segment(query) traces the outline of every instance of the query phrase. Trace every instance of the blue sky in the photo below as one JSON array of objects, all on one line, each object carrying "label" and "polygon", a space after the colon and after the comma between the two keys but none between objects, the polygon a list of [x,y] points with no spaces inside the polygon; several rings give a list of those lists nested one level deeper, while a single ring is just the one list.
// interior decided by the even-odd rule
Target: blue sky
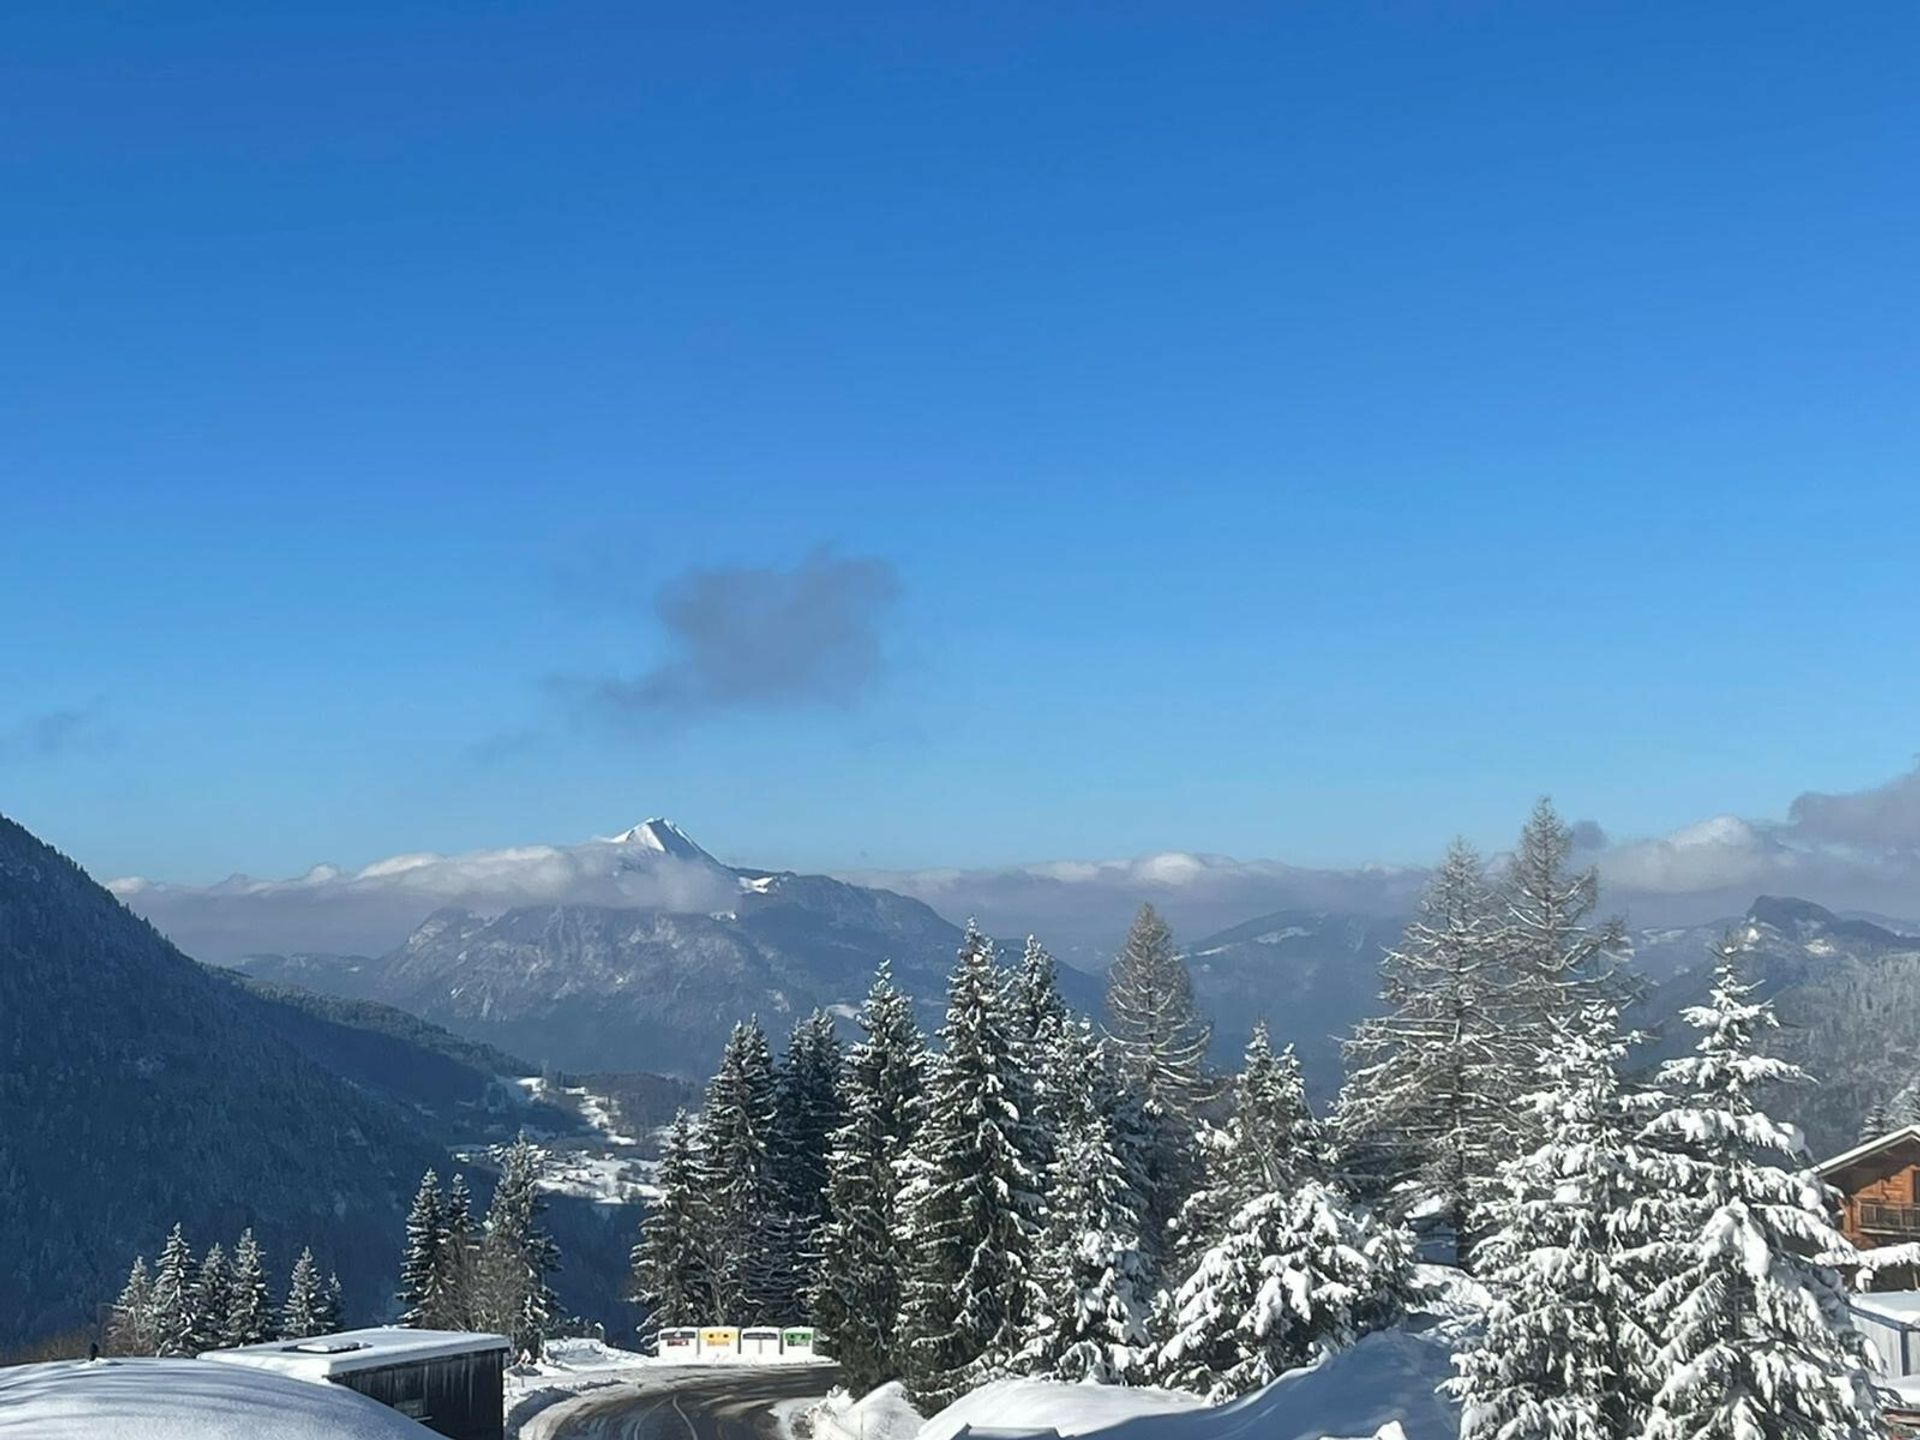
[{"label": "blue sky", "polygon": [[[189,879],[594,834],[667,812],[721,855],[803,866],[974,864],[1184,848],[1328,863],[1428,860],[1454,831],[1497,844],[1543,789],[1616,835],[1652,834],[1718,811],[1777,816],[1800,790],[1862,787],[1906,768],[1918,748],[1913,540],[1920,531],[1915,52],[1920,16],[1910,5],[1296,4],[182,4],[21,7],[0,60],[0,274],[0,806],[102,873]],[[796,613],[758,628],[755,599]]]}]

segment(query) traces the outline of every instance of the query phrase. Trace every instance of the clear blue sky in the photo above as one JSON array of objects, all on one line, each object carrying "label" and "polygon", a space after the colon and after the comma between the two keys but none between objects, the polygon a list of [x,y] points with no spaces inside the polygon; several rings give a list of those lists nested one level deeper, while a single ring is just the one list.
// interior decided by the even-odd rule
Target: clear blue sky
[{"label": "clear blue sky", "polygon": [[[0,805],[98,870],[185,880],[602,832],[665,811],[722,854],[799,865],[975,863],[1189,848],[1317,862],[1428,859],[1455,830],[1498,842],[1542,789],[1621,836],[1883,779],[1919,750],[1918,584],[1920,11],[1909,4],[1092,4],[194,3],[14,6],[0,57]],[[790,571],[819,546],[891,574],[862,616],[883,656],[826,696],[595,708],[580,693],[673,660],[654,596],[691,570]]]}]

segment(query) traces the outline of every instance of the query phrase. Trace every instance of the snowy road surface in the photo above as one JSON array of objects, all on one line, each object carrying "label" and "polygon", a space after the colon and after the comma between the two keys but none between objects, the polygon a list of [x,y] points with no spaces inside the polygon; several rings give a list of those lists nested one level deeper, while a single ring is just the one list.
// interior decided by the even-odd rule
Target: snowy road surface
[{"label": "snowy road surface", "polygon": [[637,1383],[619,1383],[586,1392],[577,1399],[534,1418],[521,1433],[529,1440],[698,1440],[777,1440],[778,1431],[772,1408],[781,1401],[821,1397],[840,1379],[837,1368],[825,1365],[749,1367],[742,1365],[683,1371]]}]

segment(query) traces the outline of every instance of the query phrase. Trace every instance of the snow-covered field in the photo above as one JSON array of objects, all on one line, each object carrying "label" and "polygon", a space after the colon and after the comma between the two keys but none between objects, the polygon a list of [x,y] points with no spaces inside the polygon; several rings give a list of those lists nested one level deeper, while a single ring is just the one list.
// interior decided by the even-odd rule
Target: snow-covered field
[{"label": "snow-covered field", "polygon": [[196,1360],[143,1358],[63,1362],[0,1369],[0,1436],[10,1440],[429,1440],[431,1432],[396,1411],[343,1387],[299,1380],[262,1371]]}]

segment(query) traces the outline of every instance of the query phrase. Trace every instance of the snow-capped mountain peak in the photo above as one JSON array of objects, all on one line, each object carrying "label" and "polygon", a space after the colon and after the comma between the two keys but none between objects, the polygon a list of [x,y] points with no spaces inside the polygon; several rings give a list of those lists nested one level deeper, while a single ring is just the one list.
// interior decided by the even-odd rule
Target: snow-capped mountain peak
[{"label": "snow-capped mountain peak", "polygon": [[633,847],[683,860],[713,863],[713,857],[670,820],[660,817],[652,817],[610,838],[608,843]]}]

